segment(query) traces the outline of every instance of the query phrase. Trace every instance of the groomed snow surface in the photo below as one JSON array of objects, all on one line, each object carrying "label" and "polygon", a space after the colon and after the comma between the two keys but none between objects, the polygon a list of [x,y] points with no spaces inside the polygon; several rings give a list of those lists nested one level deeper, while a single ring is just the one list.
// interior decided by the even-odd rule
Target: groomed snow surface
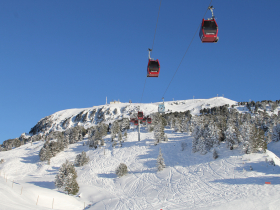
[{"label": "groomed snow surface", "polygon": [[[141,142],[138,141],[137,131],[132,129],[128,134],[128,138],[121,148],[119,144],[113,149],[110,140],[110,135],[106,136],[106,146],[94,150],[82,145],[87,139],[72,145],[52,159],[50,165],[39,160],[39,152],[44,142],[37,142],[19,147],[12,150],[0,153],[0,159],[5,159],[4,163],[0,165],[0,210],[8,210],[36,210],[54,209],[77,210],[85,209],[92,210],[113,210],[134,209],[139,210],[148,209],[152,210],[183,209],[216,210],[233,209],[275,210],[280,208],[280,170],[279,165],[280,143],[270,143],[268,153],[259,153],[244,155],[237,149],[231,151],[222,144],[216,149],[219,155],[218,159],[213,160],[212,153],[201,155],[197,153],[192,153],[191,148],[192,137],[184,133],[173,133],[172,130],[166,129],[169,141],[154,145],[153,133],[148,133],[145,127],[141,127]],[[91,161],[83,167],[76,167],[80,189],[78,196],[70,196],[57,190],[54,184],[54,180],[59,168],[67,160],[74,161],[76,155],[85,150]],[[167,167],[162,172],[157,172],[156,161],[159,151],[160,147]],[[120,163],[125,163],[128,167],[129,173],[119,179],[115,174],[115,170]],[[187,147],[182,152],[181,142],[187,142]],[[274,159],[276,166],[271,165],[266,160]],[[266,185],[265,182],[272,182]]]}]

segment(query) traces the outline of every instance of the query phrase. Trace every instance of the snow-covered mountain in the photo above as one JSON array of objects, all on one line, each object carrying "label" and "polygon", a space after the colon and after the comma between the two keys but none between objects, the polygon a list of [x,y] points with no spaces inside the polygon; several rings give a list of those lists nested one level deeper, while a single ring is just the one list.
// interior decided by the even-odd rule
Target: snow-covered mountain
[{"label": "snow-covered mountain", "polygon": [[[96,106],[90,108],[72,109],[65,110],[57,112],[40,120],[31,130],[31,133],[35,134],[40,132],[47,133],[51,131],[59,131],[79,125],[87,128],[95,125],[101,122],[108,123],[125,118],[130,118],[131,115],[136,114],[139,110],[143,111],[144,115],[150,115],[154,113],[158,112],[158,105],[163,102],[159,102],[157,103],[128,103],[112,104]],[[222,106],[226,104],[230,105],[235,105],[238,103],[232,100],[222,97],[215,97],[208,99],[196,99],[176,101],[170,101],[164,102],[166,113],[175,112],[184,112],[189,110],[192,115],[197,115],[201,109]]]},{"label": "snow-covered mountain", "polygon": [[[192,152],[192,137],[187,133],[176,132],[167,126],[165,130],[168,140],[155,145],[155,137],[153,132],[148,132],[147,127],[141,126],[141,141],[138,141],[138,132],[132,125],[126,140],[112,148],[111,134],[104,136],[105,144],[95,149],[87,146],[88,134],[82,140],[72,144],[51,158],[49,165],[46,161],[40,161],[39,153],[45,142],[43,141],[30,142],[10,150],[0,152],[0,160],[5,160],[0,165],[0,209],[7,210],[37,210],[56,209],[79,210],[86,209],[90,210],[157,209],[193,209],[206,210],[239,209],[274,210],[279,209],[280,203],[280,148],[280,142],[271,142],[266,153],[257,153],[245,154],[238,148],[230,150],[223,141],[216,149],[219,157],[214,160],[210,151],[204,155]],[[38,132],[47,133],[51,131],[61,131],[79,125],[88,128],[102,122],[109,123],[122,118],[128,118],[139,110],[143,111],[146,116],[157,112],[158,103],[144,104],[138,104],[120,103],[81,109],[71,109],[57,112],[41,120],[33,129],[34,134]],[[78,195],[70,196],[58,190],[53,183],[60,167],[67,160],[72,162],[84,150],[91,161],[82,167],[75,167],[78,175],[77,181],[80,188]],[[216,97],[209,99],[201,99],[165,102],[166,112],[184,112],[188,110],[194,115],[198,115],[201,109],[206,109],[226,105],[236,105],[234,108],[239,112],[248,112],[247,106],[237,104],[237,102],[221,97]],[[166,166],[165,170],[158,172],[156,166],[159,149],[161,149]],[[115,170],[120,163],[127,164],[128,174],[120,178],[116,175]],[[270,113],[278,113],[279,107]]]}]

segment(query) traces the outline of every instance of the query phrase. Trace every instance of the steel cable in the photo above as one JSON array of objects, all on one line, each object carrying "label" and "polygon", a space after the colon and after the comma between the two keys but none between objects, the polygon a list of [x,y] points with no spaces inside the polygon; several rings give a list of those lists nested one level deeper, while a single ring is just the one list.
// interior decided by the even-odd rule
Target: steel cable
[{"label": "steel cable", "polygon": [[[160,0],[160,3],[158,13],[156,25],[155,30],[153,41],[152,48],[150,49],[153,50],[155,40],[157,27],[158,23],[159,16],[161,5],[162,0]],[[146,77],[143,90],[142,93],[141,99],[140,103],[142,103],[142,100],[145,88],[147,77]],[[151,54],[150,54],[151,56],[152,52],[151,50]]]},{"label": "steel cable", "polygon": [[[162,97],[163,99],[167,91],[175,76],[177,72],[185,57],[195,37],[197,33],[197,32],[199,29],[201,25],[200,24],[196,31],[189,45],[188,46],[187,50],[186,50],[184,55],[183,56],[183,57],[180,62],[173,76],[166,89]],[[207,9],[203,17],[203,20],[205,16],[208,10],[208,9],[212,2],[212,0],[211,0],[208,7],[207,8]]]}]

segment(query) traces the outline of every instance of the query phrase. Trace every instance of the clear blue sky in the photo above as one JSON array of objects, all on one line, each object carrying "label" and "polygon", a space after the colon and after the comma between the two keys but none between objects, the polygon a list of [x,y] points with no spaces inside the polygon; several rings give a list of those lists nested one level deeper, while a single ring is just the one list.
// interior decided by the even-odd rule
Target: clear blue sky
[{"label": "clear blue sky", "polygon": [[[0,2],[0,107],[1,111],[0,130],[0,143],[7,139],[19,137],[21,133],[27,132],[42,118],[61,110],[72,108],[83,108],[105,104],[106,95],[109,101],[114,100],[140,102],[145,80],[148,57],[147,49],[152,47],[153,40],[160,0],[143,0],[139,1],[127,0],[112,1],[108,0],[85,0],[81,1],[63,0],[9,0]],[[165,95],[165,100],[181,100],[193,98],[210,98],[219,94],[236,101],[261,100],[267,99],[274,100],[280,99],[279,93],[280,29],[280,1],[240,0],[235,1],[213,0],[214,11],[219,28],[220,41],[216,44],[202,44],[197,34],[170,87]],[[162,0],[157,30],[152,57],[159,59],[161,66],[160,78],[148,78],[142,102],[144,103],[160,101],[190,42],[210,2],[209,0],[188,1],[184,0]],[[206,17],[210,17],[212,13],[208,12]]]}]

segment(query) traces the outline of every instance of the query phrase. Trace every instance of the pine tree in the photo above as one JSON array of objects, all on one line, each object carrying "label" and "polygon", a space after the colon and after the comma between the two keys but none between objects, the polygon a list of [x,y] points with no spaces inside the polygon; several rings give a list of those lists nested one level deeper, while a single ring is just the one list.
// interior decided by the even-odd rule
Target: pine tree
[{"label": "pine tree", "polygon": [[154,129],[155,145],[156,145],[162,141],[163,140],[165,140],[164,126],[166,122],[166,120],[165,122],[161,116],[160,116],[157,124]]},{"label": "pine tree", "polygon": [[205,155],[207,152],[207,143],[206,139],[202,136],[198,139],[198,143],[197,147],[199,152],[200,150],[200,154]]},{"label": "pine tree", "polygon": [[201,125],[200,127],[199,125],[195,127],[192,133],[193,138],[192,143],[192,152],[194,153],[200,150],[198,148],[199,140],[202,134],[201,129]]},{"label": "pine tree", "polygon": [[265,152],[267,148],[267,144],[265,140],[265,134],[263,130],[259,128],[255,128],[254,126],[253,133],[253,134],[251,138],[252,140],[251,142],[252,146],[251,146],[252,148],[252,152],[257,152],[259,148],[260,149],[261,149]]},{"label": "pine tree", "polygon": [[122,163],[116,168],[116,172],[115,170],[117,176],[120,177],[126,175],[128,173],[127,166],[123,163]]},{"label": "pine tree", "polygon": [[95,139],[94,135],[88,138],[88,146],[91,148],[95,146]]},{"label": "pine tree", "polygon": [[102,136],[102,132],[98,130],[96,130],[96,132],[94,134],[94,147],[97,148],[99,144],[100,141],[101,143]]},{"label": "pine tree", "polygon": [[49,144],[50,144],[49,141],[46,141],[43,146],[39,153],[40,160],[43,161],[47,160],[48,162],[48,164],[50,164],[50,160],[52,156],[51,149],[50,151]]},{"label": "pine tree", "polygon": [[234,145],[239,143],[238,142],[237,136],[235,132],[235,130],[231,124],[230,123],[227,127],[226,131],[224,132],[225,134],[225,141],[227,145],[228,149],[229,147],[231,151],[232,150]]},{"label": "pine tree", "polygon": [[127,130],[125,130],[124,135],[124,140],[127,141]]},{"label": "pine tree", "polygon": [[107,135],[108,131],[108,125],[104,123],[100,123],[99,130],[100,132],[102,137]]},{"label": "pine tree", "polygon": [[276,142],[280,140],[280,124],[277,124],[277,125],[273,127],[271,140]]},{"label": "pine tree", "polygon": [[55,185],[62,190],[68,192],[66,193],[75,195],[78,193],[79,189],[79,187],[77,181],[76,182],[77,175],[76,171],[72,162],[71,164],[67,159],[66,162],[62,164],[62,165],[59,170],[59,171],[55,178]]},{"label": "pine tree", "polygon": [[252,152],[252,140],[253,130],[254,124],[253,126],[250,122],[246,121],[241,125],[241,129],[240,133],[242,137],[242,149],[246,155],[247,154],[248,154]]},{"label": "pine tree", "polygon": [[49,166],[50,164],[50,160],[52,156],[50,149],[48,146],[48,143],[46,146],[46,159]]},{"label": "pine tree", "polygon": [[112,147],[114,148],[117,144],[118,143],[114,140],[113,139]]},{"label": "pine tree", "polygon": [[105,144],[103,137],[102,136],[101,142],[101,146],[104,146]]},{"label": "pine tree", "polygon": [[157,167],[158,171],[162,171],[166,166],[165,167],[164,159],[162,155],[161,149],[160,147],[159,154],[157,160]]},{"label": "pine tree", "polygon": [[170,118],[170,128],[174,128],[176,120],[175,119],[173,114]]},{"label": "pine tree", "polygon": [[119,121],[114,121],[111,128],[111,133],[112,139],[114,139],[116,135],[120,132],[120,126],[118,122]]},{"label": "pine tree", "polygon": [[182,132],[183,130],[182,124],[182,120],[179,118],[175,118],[175,122],[174,129],[175,132]]},{"label": "pine tree", "polygon": [[218,158],[218,154],[216,150],[214,148],[213,153],[213,159],[217,159]]},{"label": "pine tree", "polygon": [[89,158],[84,151],[82,153],[77,155],[75,159],[75,165],[78,166],[82,166],[88,163],[89,162]]},{"label": "pine tree", "polygon": [[118,141],[121,142],[122,140],[122,133],[120,131],[118,134]]}]

